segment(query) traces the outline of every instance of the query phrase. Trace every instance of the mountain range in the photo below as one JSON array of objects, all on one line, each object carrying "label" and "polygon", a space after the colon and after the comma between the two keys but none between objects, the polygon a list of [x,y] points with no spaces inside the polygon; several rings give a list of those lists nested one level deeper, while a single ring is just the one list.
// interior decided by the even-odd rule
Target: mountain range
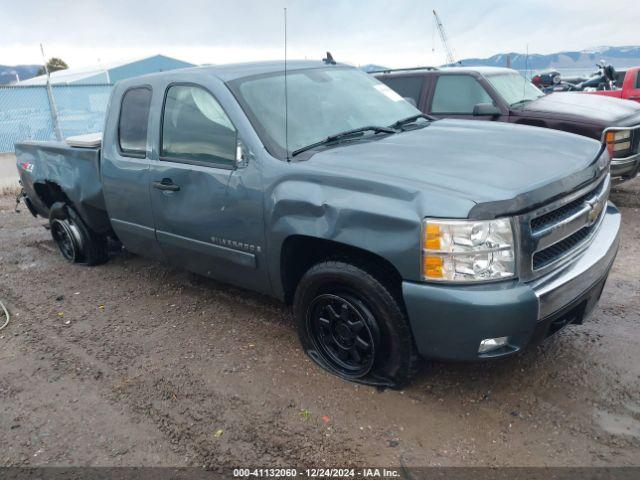
[{"label": "mountain range", "polygon": [[634,46],[612,47],[606,46],[578,51],[564,51],[551,54],[527,54],[513,52],[497,54],[487,58],[469,58],[461,60],[462,65],[485,66],[507,66],[507,58],[510,58],[511,68],[522,70],[528,69],[538,71],[552,69],[589,69],[602,60],[616,68],[630,67],[640,65],[640,46]]},{"label": "mountain range", "polygon": [[38,71],[41,67],[41,65],[28,65],[8,66],[0,65],[0,85],[8,84],[17,81],[16,74],[20,80],[24,80],[30,78],[35,77]]},{"label": "mountain range", "polygon": [[[487,58],[467,58],[460,61],[463,66],[491,66],[506,67],[509,57],[512,69],[525,70],[540,71],[552,69],[593,69],[597,63],[603,60],[617,68],[640,66],[640,46],[631,46],[615,47],[606,46],[578,51],[564,51],[551,54],[528,54],[513,52],[497,54]],[[365,72],[387,69],[379,65],[369,64],[361,67]]]}]

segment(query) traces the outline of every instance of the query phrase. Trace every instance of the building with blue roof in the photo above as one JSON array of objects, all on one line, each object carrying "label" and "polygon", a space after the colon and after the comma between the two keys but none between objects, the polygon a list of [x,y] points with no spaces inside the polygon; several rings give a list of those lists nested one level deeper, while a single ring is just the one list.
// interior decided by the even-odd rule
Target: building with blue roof
[{"label": "building with blue roof", "polygon": [[[56,85],[97,84],[112,84],[120,80],[150,73],[159,72],[195,66],[194,64],[162,55],[157,55],[134,61],[121,62],[105,65],[101,65],[88,68],[71,68],[50,73],[51,84]],[[23,86],[45,85],[47,81],[46,74],[18,82],[14,85]]]}]

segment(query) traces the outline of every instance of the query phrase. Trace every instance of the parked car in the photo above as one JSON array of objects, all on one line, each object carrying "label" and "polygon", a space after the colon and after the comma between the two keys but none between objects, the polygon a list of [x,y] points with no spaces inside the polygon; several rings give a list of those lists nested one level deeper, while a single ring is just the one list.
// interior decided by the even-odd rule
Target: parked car
[{"label": "parked car", "polygon": [[433,359],[478,360],[510,356],[572,324],[581,323],[598,301],[619,244],[620,213],[608,200],[610,181],[608,152],[596,141],[562,132],[522,126],[449,120],[432,121],[375,78],[351,67],[307,61],[289,62],[286,80],[282,61],[168,71],[126,80],[114,86],[102,139],[82,137],[62,142],[31,142],[15,145],[25,202],[33,214],[48,218],[53,239],[67,261],[92,265],[108,260],[108,243],[121,242],[127,250],[292,303],[302,347],[318,365],[344,378],[376,385],[397,387],[405,384],[416,370],[418,355]]},{"label": "parked car", "polygon": [[621,71],[616,82],[617,88],[610,90],[592,91],[587,93],[615,98],[631,100],[638,102],[640,102],[640,67],[636,67]]},{"label": "parked car", "polygon": [[[631,179],[638,175],[640,160],[640,107],[636,102],[572,93],[556,93],[545,95],[516,71],[511,69],[491,67],[453,67],[439,69],[433,68],[425,69],[375,72],[376,78],[416,104],[420,110],[437,118],[449,118],[498,121],[543,127],[571,132],[606,142],[612,157],[611,173],[615,184]],[[617,130],[605,138],[605,130],[611,128]]]}]

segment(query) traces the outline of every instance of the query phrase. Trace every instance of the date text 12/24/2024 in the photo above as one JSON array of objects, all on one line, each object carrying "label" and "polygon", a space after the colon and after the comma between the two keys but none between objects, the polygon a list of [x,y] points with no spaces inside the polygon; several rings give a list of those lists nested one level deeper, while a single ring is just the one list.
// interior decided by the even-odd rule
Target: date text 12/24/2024
[{"label": "date text 12/24/2024", "polygon": [[292,468],[264,468],[248,469],[238,468],[233,471],[234,478],[256,477],[285,478],[294,478],[298,477],[315,478],[400,478],[400,470],[383,468],[364,468],[360,469],[348,468],[310,468],[299,470]]}]

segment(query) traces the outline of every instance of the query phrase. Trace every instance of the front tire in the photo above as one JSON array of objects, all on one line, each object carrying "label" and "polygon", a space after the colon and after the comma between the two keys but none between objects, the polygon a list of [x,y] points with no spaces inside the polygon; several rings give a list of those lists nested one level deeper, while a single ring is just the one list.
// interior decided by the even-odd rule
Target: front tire
[{"label": "front tire", "polygon": [[340,261],[326,261],[311,267],[300,280],[294,299],[294,309],[300,341],[306,353],[323,368],[344,379],[373,385],[400,388],[408,383],[416,371],[418,358],[410,328],[400,300],[390,292],[394,290],[386,285],[371,273],[376,270],[365,265],[357,266]]}]

